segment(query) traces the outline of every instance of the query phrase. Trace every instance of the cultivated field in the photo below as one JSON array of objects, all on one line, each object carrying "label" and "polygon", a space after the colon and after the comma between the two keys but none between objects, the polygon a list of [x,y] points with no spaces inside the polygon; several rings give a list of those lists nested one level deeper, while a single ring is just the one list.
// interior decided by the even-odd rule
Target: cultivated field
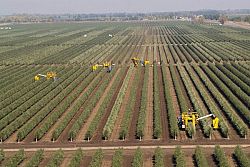
[{"label": "cultivated field", "polygon": [[[0,148],[8,149],[15,148],[50,148],[97,147],[154,146],[154,149],[122,150],[123,166],[130,166],[137,152],[142,152],[143,156],[144,166],[152,166],[155,162],[155,152],[161,152],[165,164],[175,164],[175,160],[172,161],[174,149],[155,150],[156,146],[195,145],[232,145],[232,148],[222,148],[225,152],[231,167],[240,162],[234,152],[235,145],[250,145],[250,30],[209,24],[199,24],[188,22],[167,21],[169,22],[134,22],[106,23],[98,22],[13,25],[11,30],[0,30],[0,141]],[[211,119],[203,119],[194,130],[189,128],[185,131],[179,130],[176,117],[189,110],[198,112],[199,117],[213,113],[220,119],[218,131],[211,128]],[[90,164],[95,152],[100,156],[102,166],[111,166],[114,150],[84,151],[81,161],[85,165]],[[194,155],[195,149],[184,149],[184,158],[188,166],[194,166],[197,161]],[[38,74],[45,74],[50,71],[57,72],[57,81],[42,79],[34,82],[34,76]],[[105,68],[100,67],[92,73],[92,65],[107,62],[115,63],[112,73],[107,73]],[[204,157],[214,166],[218,165],[218,161],[213,154],[214,149],[204,150]],[[46,156],[41,162],[41,166],[45,166],[54,154],[61,157],[62,151],[54,152],[46,151],[40,154]],[[135,57],[150,61],[150,65],[134,67],[130,58]],[[65,151],[62,166],[76,155],[77,151]],[[20,166],[24,166],[30,160],[33,153],[25,151],[26,157]],[[249,157],[250,148],[245,147],[242,151]],[[7,157],[15,156],[13,152],[6,152]],[[1,163],[8,163],[8,158]]]}]

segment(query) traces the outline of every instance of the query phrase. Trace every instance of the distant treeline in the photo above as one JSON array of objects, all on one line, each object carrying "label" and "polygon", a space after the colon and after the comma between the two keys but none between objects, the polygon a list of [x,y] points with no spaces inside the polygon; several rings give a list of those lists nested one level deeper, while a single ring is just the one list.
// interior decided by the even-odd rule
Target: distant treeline
[{"label": "distant treeline", "polygon": [[[88,14],[47,14],[49,15],[43,14],[38,14],[34,15],[30,14],[20,14],[8,15],[0,16],[0,23],[17,22],[53,22],[74,21],[119,21],[142,20],[159,20],[176,19],[185,17],[189,19],[194,18],[198,16],[203,16],[203,18],[208,19],[215,20],[219,20],[221,16],[227,16],[229,19],[245,21],[249,21],[250,9],[241,9],[237,10],[208,10],[188,11],[166,12],[162,12],[140,13],[118,13]],[[241,18],[243,16],[248,16],[248,17]]]}]

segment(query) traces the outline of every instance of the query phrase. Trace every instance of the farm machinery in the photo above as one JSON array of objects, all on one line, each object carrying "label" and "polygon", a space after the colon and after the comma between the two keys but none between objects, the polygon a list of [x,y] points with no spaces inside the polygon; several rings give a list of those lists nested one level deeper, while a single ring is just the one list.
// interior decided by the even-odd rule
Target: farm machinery
[{"label": "farm machinery", "polygon": [[[183,112],[178,118],[178,122],[179,128],[184,130],[190,126],[190,125],[194,127],[192,128],[195,129],[195,128],[199,121],[200,121],[206,118],[211,117],[212,119],[212,125],[213,129],[218,129],[219,125],[219,118],[217,117],[213,114],[211,114],[200,117],[199,116],[197,112]],[[188,123],[191,122],[191,124]]]},{"label": "farm machinery", "polygon": [[41,79],[41,77],[43,77],[47,79],[48,80],[53,78],[55,82],[56,78],[56,75],[58,75],[54,72],[50,71],[49,73],[48,71],[46,75],[42,74],[37,74],[34,78],[35,81],[37,81]]},{"label": "farm machinery", "polygon": [[137,67],[139,64],[140,62],[141,66],[145,66],[149,64],[150,62],[147,60],[141,60],[138,58],[134,57],[131,59],[134,65],[134,67]]},{"label": "farm machinery", "polygon": [[116,65],[108,62],[104,62],[103,64],[96,64],[92,66],[92,70],[93,72],[97,70],[99,66],[100,67],[104,67],[107,68],[107,72],[110,73],[112,71],[113,67],[114,66]]}]

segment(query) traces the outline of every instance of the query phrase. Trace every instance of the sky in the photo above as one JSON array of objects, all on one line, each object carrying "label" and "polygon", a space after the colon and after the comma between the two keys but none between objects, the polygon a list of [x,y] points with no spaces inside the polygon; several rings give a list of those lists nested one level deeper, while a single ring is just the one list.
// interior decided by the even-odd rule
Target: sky
[{"label": "sky", "polygon": [[186,11],[192,10],[209,9],[250,9],[250,0],[0,0],[0,14],[12,14],[16,13],[21,14],[21,13],[36,14],[57,14],[70,13],[74,14],[81,13],[101,13],[124,12],[162,12],[181,11],[185,10]]}]

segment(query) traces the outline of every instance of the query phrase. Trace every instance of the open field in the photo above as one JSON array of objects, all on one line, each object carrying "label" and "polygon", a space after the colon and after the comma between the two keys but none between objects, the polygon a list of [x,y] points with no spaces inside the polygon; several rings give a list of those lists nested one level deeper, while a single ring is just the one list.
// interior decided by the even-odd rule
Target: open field
[{"label": "open field", "polygon": [[[188,22],[167,21],[169,22],[111,22],[103,23],[99,22],[16,25],[10,30],[0,30],[0,37],[0,135],[0,148],[8,149],[15,148],[65,148],[72,147],[139,146],[158,146],[193,145],[250,145],[250,37],[250,30],[216,25],[202,24],[196,24]],[[212,130],[211,125],[211,119],[206,119],[199,123],[195,132],[191,130],[183,131],[178,128],[177,121],[177,116],[189,110],[196,111],[201,116],[213,113],[220,119],[218,130]],[[45,74],[49,71],[57,72],[57,81],[42,79],[34,82],[34,75],[39,74]],[[91,66],[97,63],[103,63],[107,61],[116,64],[110,74],[105,69],[100,66],[96,71],[92,72]],[[143,159],[149,166],[153,166],[154,149],[147,151],[143,150]],[[134,57],[150,61],[150,65],[143,67],[134,67],[130,58]],[[114,151],[105,151],[101,166],[110,166]],[[171,158],[174,150],[164,149],[164,164],[174,164]],[[192,156],[195,149],[183,149],[190,167],[195,165]],[[135,150],[124,150],[124,156],[125,162],[131,164]],[[213,149],[204,150],[208,161],[216,165],[216,160],[212,157]],[[237,163],[232,154],[234,149],[230,149],[226,154],[232,166]],[[63,162],[69,161],[75,152],[66,151]],[[91,163],[93,151],[89,155],[83,154],[84,163]],[[45,157],[41,166],[45,165],[52,153],[45,151]],[[249,147],[242,150],[249,156]],[[33,154],[27,153],[26,163]],[[7,158],[14,154],[7,152]]]},{"label": "open field", "polygon": [[250,29],[250,24],[246,22],[237,22],[227,21],[225,24],[225,25],[234,27],[238,27],[246,29]]}]

